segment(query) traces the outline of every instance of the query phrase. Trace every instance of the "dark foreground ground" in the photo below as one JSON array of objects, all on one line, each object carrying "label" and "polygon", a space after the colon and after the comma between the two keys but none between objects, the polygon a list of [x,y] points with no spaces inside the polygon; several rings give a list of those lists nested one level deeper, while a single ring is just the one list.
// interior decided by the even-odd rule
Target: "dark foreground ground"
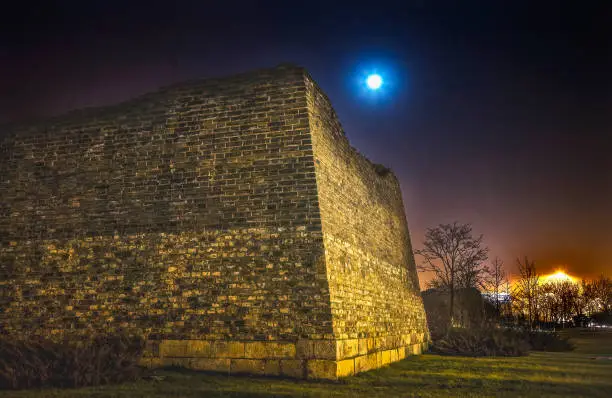
[{"label": "dark foreground ground", "polygon": [[577,347],[575,351],[567,353],[533,353],[523,358],[473,358],[427,355],[412,357],[383,369],[369,372],[337,382],[314,382],[263,378],[231,377],[184,371],[156,371],[157,375],[165,377],[160,381],[144,380],[127,384],[70,390],[51,390],[0,392],[0,397],[152,397],[303,397],[337,396],[342,397],[437,397],[458,396],[489,397],[493,396],[564,397],[612,397],[612,331],[599,331],[574,330],[569,331]]}]

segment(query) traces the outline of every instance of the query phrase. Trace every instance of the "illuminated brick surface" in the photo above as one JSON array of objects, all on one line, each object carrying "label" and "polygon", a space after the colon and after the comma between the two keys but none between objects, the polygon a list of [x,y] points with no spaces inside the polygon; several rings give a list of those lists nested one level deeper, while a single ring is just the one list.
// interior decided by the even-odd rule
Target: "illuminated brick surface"
[{"label": "illuminated brick surface", "polygon": [[116,106],[83,110],[27,125],[3,127],[0,150],[0,332],[22,336],[77,337],[99,332],[123,332],[145,334],[149,342],[144,364],[148,366],[178,365],[205,370],[320,378],[336,378],[379,367],[421,351],[429,340],[399,187],[394,174],[372,164],[349,145],[328,100],[304,70],[290,65],[230,77],[172,86]]}]

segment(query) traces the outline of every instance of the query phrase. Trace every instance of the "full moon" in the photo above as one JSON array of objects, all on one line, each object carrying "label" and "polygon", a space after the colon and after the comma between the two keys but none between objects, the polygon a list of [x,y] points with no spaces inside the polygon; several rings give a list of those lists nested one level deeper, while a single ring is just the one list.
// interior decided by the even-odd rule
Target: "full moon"
[{"label": "full moon", "polygon": [[377,74],[372,74],[367,77],[366,82],[367,86],[372,90],[376,90],[382,86],[383,80],[381,76]]}]

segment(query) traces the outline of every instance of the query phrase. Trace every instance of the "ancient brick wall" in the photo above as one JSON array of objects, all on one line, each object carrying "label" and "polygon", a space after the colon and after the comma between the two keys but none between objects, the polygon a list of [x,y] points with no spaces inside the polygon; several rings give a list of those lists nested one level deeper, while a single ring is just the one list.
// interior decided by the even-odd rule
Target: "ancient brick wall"
[{"label": "ancient brick wall", "polygon": [[356,357],[354,367],[376,367],[368,362],[377,360],[375,355],[358,357],[369,353],[404,347],[418,351],[426,346],[429,336],[398,180],[391,171],[380,165],[375,165],[351,147],[327,98],[311,79],[307,78],[307,94],[316,169],[328,281],[329,283],[334,336],[345,346],[338,359]]},{"label": "ancient brick wall", "polygon": [[116,106],[80,111],[37,123],[0,129],[0,333],[19,335],[84,336],[92,333],[125,331],[144,334],[150,339],[144,364],[154,366],[173,364],[223,372],[335,378],[382,365],[419,351],[427,335],[421,324],[422,306],[413,294],[417,285],[399,191],[395,178],[378,176],[369,162],[355,153],[341,133],[331,107],[301,68],[286,66],[226,78],[176,85]]},{"label": "ancient brick wall", "polygon": [[0,238],[2,329],[19,333],[61,334],[87,332],[91,330],[143,329],[160,338],[247,338],[272,339],[320,336],[331,331],[326,279],[317,277],[316,259],[322,252],[319,214],[302,74],[299,70],[281,69],[174,87],[115,107],[81,112],[9,132],[0,147],[0,187],[2,194]]}]

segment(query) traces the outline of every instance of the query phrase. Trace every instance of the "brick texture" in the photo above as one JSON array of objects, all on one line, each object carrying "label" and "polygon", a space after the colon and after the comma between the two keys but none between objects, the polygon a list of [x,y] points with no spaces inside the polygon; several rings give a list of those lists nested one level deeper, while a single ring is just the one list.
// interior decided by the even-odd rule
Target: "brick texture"
[{"label": "brick texture", "polygon": [[276,374],[300,377],[328,372],[331,378],[353,374],[359,367],[342,360],[387,350],[410,347],[428,340],[399,186],[393,174],[385,174],[351,148],[326,97],[303,69],[287,65],[230,77],[176,85],[115,106],[76,111],[60,117],[23,125],[0,127],[0,291],[0,334],[84,337],[95,332],[123,332],[145,334],[149,341],[145,365],[180,364],[198,369],[239,373]]},{"label": "brick texture", "polygon": [[327,275],[329,285],[334,336],[338,339],[373,338],[382,338],[393,348],[402,345],[399,337],[394,343],[391,337],[413,334],[425,334],[424,340],[428,339],[426,322],[404,209],[398,180],[392,172],[380,165],[374,165],[350,145],[328,99],[311,79],[306,79],[310,127],[314,150]]}]

